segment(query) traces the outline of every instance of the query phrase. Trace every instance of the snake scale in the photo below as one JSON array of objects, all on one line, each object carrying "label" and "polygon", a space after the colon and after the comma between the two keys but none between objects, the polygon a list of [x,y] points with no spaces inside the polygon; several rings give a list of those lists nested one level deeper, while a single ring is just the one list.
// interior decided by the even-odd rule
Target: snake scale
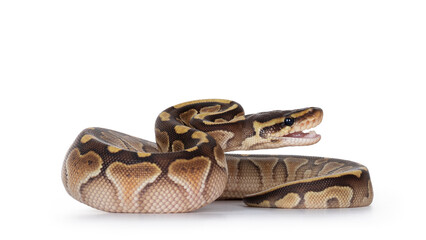
[{"label": "snake scale", "polygon": [[80,133],[66,154],[62,170],[62,181],[68,193],[74,198],[94,208],[110,212],[143,213],[170,213],[194,211],[218,199],[242,199],[247,206],[279,208],[342,208],[367,206],[372,203],[373,193],[369,172],[366,167],[354,162],[332,158],[279,155],[251,155],[223,154],[228,151],[278,148],[280,147],[309,145],[317,143],[321,137],[313,131],[305,131],[317,126],[322,121],[323,110],[313,107],[294,110],[264,112],[246,115],[241,105],[233,101],[218,99],[207,99],[187,102],[170,107],[159,114],[155,126],[156,143],[104,128],[87,128]]}]

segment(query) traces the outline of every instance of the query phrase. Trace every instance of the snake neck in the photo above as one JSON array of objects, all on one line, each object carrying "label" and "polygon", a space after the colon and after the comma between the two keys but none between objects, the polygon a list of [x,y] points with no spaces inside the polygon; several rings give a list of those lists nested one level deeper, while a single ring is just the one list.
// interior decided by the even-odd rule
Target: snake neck
[{"label": "snake neck", "polygon": [[[218,145],[226,152],[238,150],[248,150],[278,148],[289,146],[301,146],[314,144],[320,140],[320,136],[314,132],[305,133],[303,131],[316,126],[322,121],[322,110],[318,108],[307,108],[292,110],[281,110],[245,115],[243,108],[236,102],[225,100],[215,100],[203,100],[195,102],[189,102],[176,105],[165,110],[158,116],[156,123],[156,131],[157,143],[161,151],[166,152],[170,152],[179,151],[185,149],[190,149],[201,144],[206,143],[211,146]],[[186,146],[180,143],[186,142]]]}]

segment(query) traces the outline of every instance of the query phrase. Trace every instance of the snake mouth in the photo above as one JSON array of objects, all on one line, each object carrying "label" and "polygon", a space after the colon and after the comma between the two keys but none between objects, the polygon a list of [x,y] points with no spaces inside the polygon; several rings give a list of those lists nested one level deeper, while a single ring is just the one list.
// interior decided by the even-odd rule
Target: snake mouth
[{"label": "snake mouth", "polygon": [[307,132],[303,131],[298,131],[281,137],[282,140],[293,146],[301,146],[314,144],[320,141],[321,137],[321,135],[316,133],[315,131],[311,131]]},{"label": "snake mouth", "polygon": [[315,139],[321,136],[314,131],[304,132],[306,131],[299,131],[297,132],[291,133],[283,137],[290,138],[302,138],[311,139]]},{"label": "snake mouth", "polygon": [[317,143],[321,139],[321,135],[312,130],[311,129],[319,125],[322,121],[323,111],[319,108],[310,108],[307,114],[297,118],[294,125],[289,133],[280,137],[281,141],[285,141],[289,145],[294,146],[298,146],[309,145]]}]

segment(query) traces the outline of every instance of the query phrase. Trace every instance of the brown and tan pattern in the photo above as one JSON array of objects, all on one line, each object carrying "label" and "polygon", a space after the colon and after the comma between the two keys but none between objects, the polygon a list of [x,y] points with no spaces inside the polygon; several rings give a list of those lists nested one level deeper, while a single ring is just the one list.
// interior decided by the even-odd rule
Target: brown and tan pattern
[{"label": "brown and tan pattern", "polygon": [[168,213],[193,211],[217,199],[242,199],[248,206],[280,208],[334,208],[359,207],[371,204],[373,197],[372,185],[367,168],[355,162],[330,158],[276,155],[225,155],[224,152],[236,150],[249,150],[314,144],[320,140],[320,136],[314,132],[303,132],[318,125],[322,120],[322,110],[318,108],[307,108],[288,111],[272,111],[246,115],[240,104],[229,100],[208,99],[187,102],[176,105],[160,112],[155,125],[156,143],[111,130],[100,128],[87,128],[79,134],[66,155],[62,170],[62,179],[67,192],[76,199],[90,206],[104,211],[134,213]]},{"label": "brown and tan pattern", "polygon": [[121,202],[122,207],[130,212],[136,211],[138,206],[138,195],[148,183],[153,183],[156,179],[161,173],[161,169],[153,163],[145,162],[129,165],[119,162],[114,162],[107,168],[106,173],[107,178],[114,184],[116,189],[118,193],[117,195]]},{"label": "brown and tan pattern", "polygon": [[209,172],[211,163],[209,158],[201,157],[196,157],[190,160],[182,159],[178,159],[171,163],[169,169],[168,173],[168,177],[174,182],[179,185],[183,187],[187,193],[188,200],[192,200],[195,199],[199,201],[193,204],[201,205],[205,203],[205,201],[202,195],[203,191],[205,187],[207,176]]},{"label": "brown and tan pattern", "polygon": [[75,147],[69,154],[68,160],[66,162],[66,175],[68,176],[66,179],[66,188],[70,194],[78,200],[81,200],[80,188],[84,184],[91,178],[96,176],[100,173],[102,166],[103,161],[99,155],[93,151],[89,151],[88,153],[81,155],[79,149]]},{"label": "brown and tan pattern", "polygon": [[[324,162],[324,158],[318,157],[286,156],[274,156],[276,160],[270,159],[269,163],[274,165],[271,170],[262,170],[259,166],[257,169],[247,170],[248,163],[254,163],[250,166],[256,166],[255,162],[259,162],[259,157],[266,160],[269,157],[265,155],[261,156],[251,155],[246,156],[236,155],[227,155],[229,171],[228,182],[227,186],[222,197],[226,199],[241,198],[241,192],[246,197],[242,198],[247,205],[261,207],[266,205],[265,199],[268,199],[268,207],[287,208],[325,208],[348,207],[359,207],[369,205],[372,201],[373,195],[371,183],[368,171],[365,167],[357,163],[349,161],[337,159],[328,159]],[[262,182],[269,182],[275,187],[265,186]],[[259,186],[255,192],[253,184]],[[244,184],[250,181],[250,185]],[[245,171],[245,175],[240,173]],[[336,166],[332,168],[329,166]]]}]

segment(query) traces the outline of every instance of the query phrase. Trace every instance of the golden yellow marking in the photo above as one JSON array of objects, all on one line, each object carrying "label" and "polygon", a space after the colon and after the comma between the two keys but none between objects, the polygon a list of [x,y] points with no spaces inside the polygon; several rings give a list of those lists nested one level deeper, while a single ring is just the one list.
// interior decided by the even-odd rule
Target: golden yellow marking
[{"label": "golden yellow marking", "polygon": [[91,140],[92,138],[93,140],[93,136],[88,134],[87,134],[83,136],[80,141],[83,145],[84,144]]},{"label": "golden yellow marking", "polygon": [[229,121],[226,120],[222,118],[215,119],[215,121],[213,122],[204,120],[203,123],[206,125],[220,125],[226,123],[234,123],[236,122],[245,120],[245,116],[241,116],[239,117],[235,117]]},{"label": "golden yellow marking", "polygon": [[249,150],[252,149],[256,149],[251,146],[258,145],[264,143],[268,143],[271,141],[270,140],[260,137],[260,132],[262,128],[266,127],[271,126],[279,122],[284,120],[284,118],[277,118],[263,123],[256,121],[253,122],[253,126],[255,133],[256,134],[251,137],[247,138],[243,141],[241,145],[241,149]]},{"label": "golden yellow marking", "polygon": [[172,147],[172,151],[175,152],[184,150],[184,144],[183,142],[179,140],[175,140],[174,142],[173,140]]},{"label": "golden yellow marking", "polygon": [[297,176],[297,171],[299,168],[307,163],[308,163],[308,159],[306,159],[287,157],[289,158],[285,158],[284,161],[286,165],[287,171],[288,176],[286,181],[288,182],[296,180]]},{"label": "golden yellow marking", "polygon": [[[221,114],[225,112],[233,110],[239,107],[238,106],[237,104],[236,104],[234,104],[228,108],[227,109],[220,112],[201,112],[194,117],[197,119],[203,119],[207,116]],[[214,124],[214,122],[210,122],[208,121],[209,123]]]},{"label": "golden yellow marking", "polygon": [[75,147],[70,153],[66,161],[67,185],[67,189],[71,196],[79,200],[82,200],[80,190],[81,186],[85,183],[91,178],[96,176],[100,173],[103,163],[102,159],[98,154],[93,151],[89,151],[88,153],[81,155],[79,149]]},{"label": "golden yellow marking", "polygon": [[312,111],[313,109],[311,108],[309,108],[303,111],[298,112],[290,115],[292,118],[296,118],[304,115]]},{"label": "golden yellow marking", "polygon": [[[253,126],[257,134],[259,134],[260,130],[266,127],[269,127],[279,123],[283,122],[285,118],[283,117],[279,118],[275,118],[263,123],[256,121],[253,122]],[[284,128],[286,128],[291,129],[288,126]]]},{"label": "golden yellow marking", "polygon": [[207,138],[207,134],[203,132],[199,131],[195,131],[192,135],[191,137],[194,139],[199,139],[199,143],[198,144],[204,143],[208,143],[210,141]]},{"label": "golden yellow marking", "polygon": [[[272,126],[276,124],[284,121],[284,117],[280,117],[282,118],[275,118],[263,123],[256,121],[253,122],[253,126],[255,133],[256,134],[251,137],[247,138],[242,142],[242,148],[240,149],[257,149],[262,148],[260,144],[266,144],[271,143],[271,140],[264,138],[260,136],[260,132],[263,128]],[[281,136],[285,135],[289,133],[291,129],[291,127],[287,126],[283,128],[278,132],[274,135]],[[264,148],[268,148],[266,147],[264,146]],[[256,145],[258,146],[253,146]]]},{"label": "golden yellow marking", "polygon": [[299,195],[296,193],[289,193],[284,196],[284,197],[280,199],[275,202],[276,207],[281,208],[292,208],[296,207],[299,203],[301,199]]},{"label": "golden yellow marking", "polygon": [[240,112],[238,113],[233,117],[235,118],[239,118],[237,119],[244,118],[245,118],[245,113],[244,112]]},{"label": "golden yellow marking", "polygon": [[228,104],[232,101],[229,100],[219,99],[207,99],[203,100],[197,100],[186,102],[179,104],[178,104],[172,107],[176,108],[181,108],[192,104],[201,103],[207,103],[209,102],[216,103],[214,102],[219,103]]},{"label": "golden yellow marking", "polygon": [[[285,118],[283,117],[279,117],[281,118],[274,118],[266,122],[260,123],[262,122],[254,121],[253,123],[253,127],[256,133],[256,137],[257,136],[262,139],[265,139],[260,137],[260,132],[263,128],[272,126],[276,124],[281,123],[283,122]],[[277,136],[283,136],[289,134],[292,129],[292,127],[288,126],[286,126],[282,128],[277,132],[270,135]]]},{"label": "golden yellow marking", "polygon": [[169,167],[167,176],[177,184],[181,186],[186,190],[188,194],[187,198],[193,202],[194,201],[205,202],[202,194],[205,187],[206,180],[210,169],[211,163],[209,159],[205,157],[199,156],[200,157],[195,157],[189,160],[183,159],[178,159],[172,162]]},{"label": "golden yellow marking", "polygon": [[[351,170],[353,171],[343,173],[340,175],[354,175],[358,177],[359,178],[361,177],[362,173],[362,171],[360,170]],[[332,175],[335,176],[335,174]]]},{"label": "golden yellow marking", "polygon": [[351,203],[351,200],[353,196],[353,189],[347,186],[332,186],[334,187],[329,187],[324,190],[320,192],[314,192],[310,191],[304,194],[304,203],[306,208],[328,208],[328,201],[332,199],[336,199],[339,203],[338,207],[349,207]]},{"label": "golden yellow marking", "polygon": [[196,146],[189,148],[184,151],[191,152],[192,152],[198,149],[198,147]]},{"label": "golden yellow marking", "polygon": [[163,121],[169,121],[170,119],[171,114],[170,116],[170,114],[166,112],[163,112],[159,114],[159,116],[162,122]]},{"label": "golden yellow marking", "polygon": [[145,162],[129,165],[119,162],[114,162],[109,166],[105,172],[107,177],[112,181],[116,188],[118,192],[118,196],[121,202],[121,206],[123,207],[123,211],[128,212],[135,212],[138,207],[138,200],[140,191],[146,187],[148,183],[153,183],[156,179],[161,173],[161,169],[155,164],[147,162]]},{"label": "golden yellow marking", "polygon": [[[220,124],[225,123],[229,122],[228,121],[222,118],[217,118],[219,119],[215,119],[214,123],[219,123]],[[211,122],[207,121],[202,121],[206,124],[209,124]]]},{"label": "golden yellow marking", "polygon": [[324,166],[318,174],[318,176],[319,176],[325,175],[333,171],[334,170],[335,170],[344,166],[346,164],[342,163],[334,162],[329,162],[324,165]]},{"label": "golden yellow marking", "polygon": [[114,146],[111,146],[111,145],[107,147],[108,151],[112,153],[116,153],[122,150],[123,149],[118,148]]},{"label": "golden yellow marking", "polygon": [[151,156],[151,153],[143,152],[137,152],[138,157],[141,157],[142,158]]},{"label": "golden yellow marking", "polygon": [[197,113],[198,112],[194,109],[191,109],[187,111],[180,114],[179,116],[181,120],[185,125],[190,126],[191,126],[190,121]]},{"label": "golden yellow marking", "polygon": [[183,125],[176,125],[174,128],[174,129],[177,134],[183,134],[189,131],[191,128],[188,127]]}]

